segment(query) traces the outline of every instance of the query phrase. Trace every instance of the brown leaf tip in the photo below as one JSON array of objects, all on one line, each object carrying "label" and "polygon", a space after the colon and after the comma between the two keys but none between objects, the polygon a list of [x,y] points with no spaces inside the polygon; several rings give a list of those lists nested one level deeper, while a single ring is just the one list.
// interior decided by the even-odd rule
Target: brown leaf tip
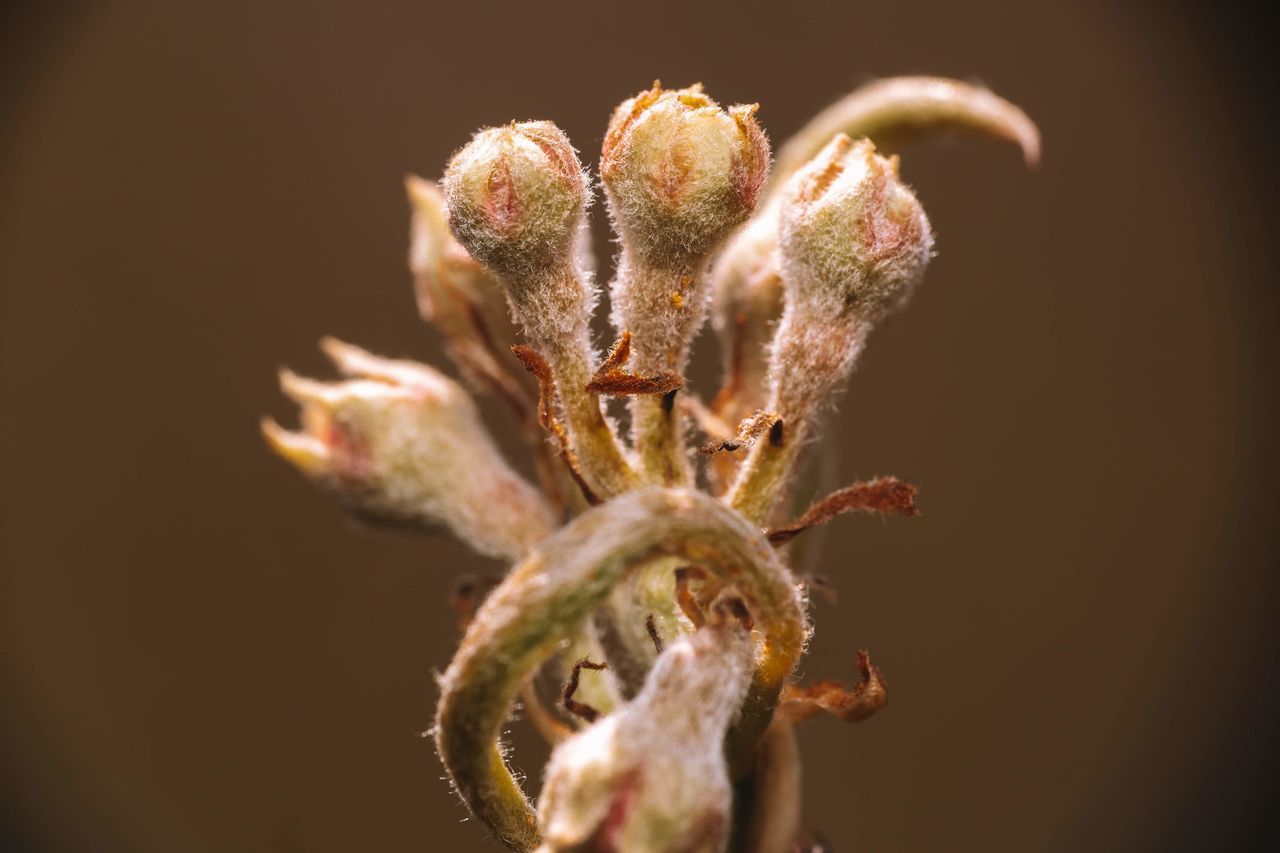
[{"label": "brown leaf tip", "polygon": [[857,511],[914,516],[918,514],[915,502],[917,487],[894,477],[882,477],[874,480],[854,484],[834,492],[814,503],[797,519],[786,525],[771,531],[768,535],[769,541],[776,545],[783,544],[805,530],[827,522],[841,514]]}]

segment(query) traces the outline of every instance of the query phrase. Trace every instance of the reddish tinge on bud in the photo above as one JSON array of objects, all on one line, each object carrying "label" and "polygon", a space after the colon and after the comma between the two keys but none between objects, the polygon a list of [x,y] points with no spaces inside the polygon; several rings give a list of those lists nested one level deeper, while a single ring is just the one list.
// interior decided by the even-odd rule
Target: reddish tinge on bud
[{"label": "reddish tinge on bud", "polygon": [[565,134],[550,121],[532,121],[478,131],[469,144],[454,155],[446,171],[444,183],[452,232],[473,256],[505,278],[513,286],[520,286],[527,278],[567,264],[573,253],[588,196],[588,185],[575,152]]},{"label": "reddish tinge on bud", "polygon": [[752,519],[766,516],[787,480],[796,454],[811,432],[815,415],[827,404],[849,375],[871,329],[886,313],[904,302],[920,279],[931,256],[933,239],[928,219],[914,194],[898,177],[897,160],[878,157],[871,142],[838,134],[816,157],[794,175],[782,190],[778,256],[785,289],[785,307],[770,350],[768,409],[779,417],[777,441],[757,445],[730,492],[729,501]]},{"label": "reddish tinge on bud", "polygon": [[281,374],[282,390],[302,407],[302,432],[287,431],[268,418],[261,426],[270,447],[358,514],[369,519],[409,525],[446,526],[482,554],[516,560],[552,531],[555,519],[541,495],[506,464],[481,423],[474,403],[458,384],[424,364],[383,359],[331,338],[322,344],[342,372],[354,378],[334,383],[305,379],[285,370]]},{"label": "reddish tinge on bud", "polygon": [[664,90],[656,82],[652,88],[622,103],[613,114],[602,148],[601,173],[617,228],[631,249],[645,254],[650,263],[678,262],[705,254],[751,214],[767,177],[770,151],[766,137],[754,118],[757,105],[738,105],[726,111],[703,93],[699,84],[682,90]]},{"label": "reddish tinge on bud", "polygon": [[852,312],[870,323],[902,303],[921,277],[931,255],[933,239],[928,219],[912,191],[899,179],[897,158],[880,158],[869,140],[854,142],[840,133],[785,187],[780,227],[780,258],[789,299],[822,303],[823,307]]}]

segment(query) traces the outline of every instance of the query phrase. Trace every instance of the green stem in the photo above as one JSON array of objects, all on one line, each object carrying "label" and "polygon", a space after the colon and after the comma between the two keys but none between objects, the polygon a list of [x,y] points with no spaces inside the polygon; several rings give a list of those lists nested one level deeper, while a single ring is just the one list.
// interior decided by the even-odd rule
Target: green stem
[{"label": "green stem", "polygon": [[540,839],[535,813],[503,758],[497,739],[523,682],[603,603],[614,585],[634,567],[663,556],[679,556],[715,573],[737,588],[750,609],[759,639],[756,665],[748,698],[728,739],[731,767],[743,771],[750,768],[756,744],[771,720],[783,682],[797,664],[808,629],[794,580],[758,530],[708,495],[686,490],[651,489],[627,494],[584,513],[544,543],[511,572],[480,609],[441,683],[443,692],[437,713],[435,731],[438,751],[456,789],[470,810],[508,847],[521,851],[534,850]]}]

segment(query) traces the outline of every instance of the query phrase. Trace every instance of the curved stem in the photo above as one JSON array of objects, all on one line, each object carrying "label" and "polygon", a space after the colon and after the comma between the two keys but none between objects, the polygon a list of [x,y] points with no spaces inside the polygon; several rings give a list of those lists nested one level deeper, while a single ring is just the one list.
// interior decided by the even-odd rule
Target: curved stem
[{"label": "curved stem", "polygon": [[747,699],[727,742],[732,767],[748,769],[757,742],[769,723],[783,683],[796,665],[807,633],[801,598],[790,574],[758,530],[711,497],[694,491],[653,489],[628,494],[586,512],[541,545],[485,600],[444,677],[435,728],[437,749],[455,787],[470,810],[510,848],[527,852],[538,845],[539,831],[533,810],[507,765],[498,744],[499,732],[524,681],[605,599],[612,587],[633,567],[661,556],[681,556],[733,583],[751,610],[758,639],[756,667]]},{"label": "curved stem", "polygon": [[862,87],[823,110],[782,146],[775,160],[767,193],[774,194],[787,178],[824,147],[836,133],[843,132],[854,138],[866,135],[880,147],[894,148],[905,139],[940,130],[967,130],[1008,140],[1020,146],[1028,166],[1036,166],[1040,155],[1040,136],[1037,127],[1020,108],[980,86],[941,77],[899,77],[875,81]]}]

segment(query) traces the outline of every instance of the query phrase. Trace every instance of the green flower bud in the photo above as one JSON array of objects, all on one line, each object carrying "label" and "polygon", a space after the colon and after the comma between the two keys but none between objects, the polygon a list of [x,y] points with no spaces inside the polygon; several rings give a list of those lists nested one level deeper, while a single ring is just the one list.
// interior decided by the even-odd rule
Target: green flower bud
[{"label": "green flower bud", "polygon": [[810,304],[822,311],[851,312],[865,322],[873,322],[906,300],[922,275],[932,252],[933,236],[924,210],[910,189],[899,180],[897,159],[877,156],[873,143],[864,139],[854,143],[845,134],[838,134],[786,187],[780,222],[780,259],[789,300]]},{"label": "green flower bud", "polygon": [[588,196],[587,182],[575,152],[564,133],[551,122],[534,121],[478,131],[469,144],[454,155],[446,171],[444,182],[451,230],[469,253],[517,287],[529,277],[538,277],[571,263]]},{"label": "green flower bud", "polygon": [[750,216],[766,179],[770,155],[768,141],[755,120],[756,105],[736,106],[726,111],[702,93],[700,86],[666,92],[657,84],[625,102],[615,110],[603,144],[601,173],[617,228],[630,248],[647,256],[651,262],[679,263],[704,255]]}]

